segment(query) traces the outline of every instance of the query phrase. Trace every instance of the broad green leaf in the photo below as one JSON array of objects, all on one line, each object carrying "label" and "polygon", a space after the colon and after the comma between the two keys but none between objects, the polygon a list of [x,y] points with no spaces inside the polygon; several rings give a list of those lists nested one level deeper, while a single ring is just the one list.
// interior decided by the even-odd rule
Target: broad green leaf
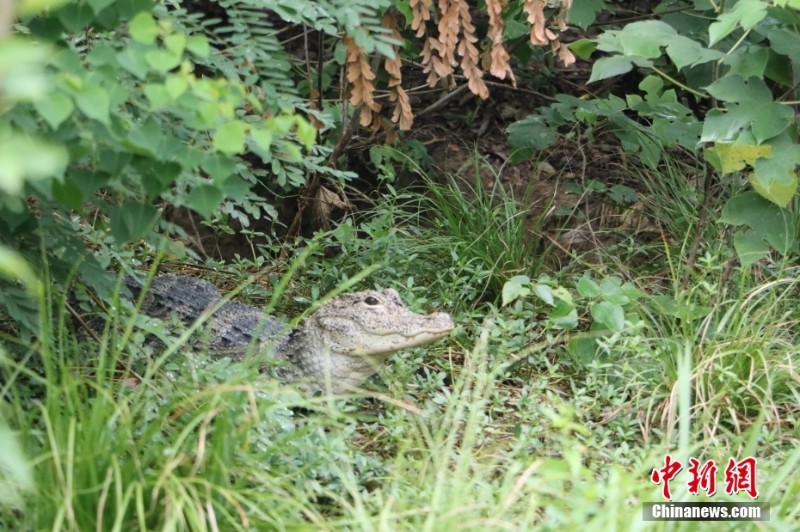
[{"label": "broad green leaf", "polygon": [[583,38],[585,39],[579,39],[569,44],[568,47],[578,58],[585,60],[589,60],[592,54],[597,47],[596,42],[592,40]]},{"label": "broad green leaf", "polygon": [[674,40],[677,34],[673,27],[661,21],[653,20],[628,23],[618,34],[621,51],[627,56],[636,56],[654,59],[662,56],[661,47],[665,46]]},{"label": "broad green leaf", "polygon": [[770,102],[755,106],[753,120],[751,126],[752,133],[758,142],[762,143],[779,135],[788,129],[795,117],[793,110],[790,106],[784,105],[774,102]]},{"label": "broad green leaf", "polygon": [[[34,271],[20,254],[0,243],[0,274],[8,279],[21,282],[30,295],[38,296],[44,288]],[[4,449],[0,456],[5,456],[9,450],[0,445],[0,449]],[[3,470],[2,463],[3,458],[0,458],[0,471]]]},{"label": "broad green leaf", "polygon": [[757,192],[777,205],[785,207],[794,195],[798,187],[798,178],[796,170],[800,164],[800,145],[796,144],[791,135],[787,132],[771,140],[768,145],[772,147],[773,156],[769,158],[758,158],[753,165],[754,171],[750,178]]},{"label": "broad green leaf", "polygon": [[770,50],[776,53],[788,56],[794,64],[800,64],[800,46],[798,46],[798,37],[797,33],[786,28],[778,26],[770,29],[766,34],[770,42]]},{"label": "broad green leaf", "polygon": [[[772,203],[755,192],[746,192],[730,199],[723,209],[719,222],[735,225],[747,225],[761,238],[765,238],[770,245],[784,255],[794,246],[796,239],[792,212]],[[748,237],[751,243],[755,237]]]},{"label": "broad green leaf", "polygon": [[91,7],[95,14],[99,14],[102,11],[107,7],[115,3],[116,0],[86,0]]},{"label": "broad green leaf", "polygon": [[186,79],[181,76],[170,76],[165,79],[164,86],[171,99],[176,100],[188,90],[188,83]]},{"label": "broad green leaf", "polygon": [[128,46],[121,52],[117,54],[117,60],[120,66],[133,74],[140,79],[145,79],[149,70],[149,65],[145,55],[149,49],[138,46]]},{"label": "broad green leaf", "polygon": [[768,158],[772,156],[772,147],[768,145],[759,145],[724,143],[720,142],[711,147],[706,149],[704,154],[706,159],[714,165],[722,174],[726,174],[744,169],[746,165],[753,166],[757,158]]},{"label": "broad green leaf", "polygon": [[168,162],[152,160],[142,160],[138,166],[146,183],[145,191],[149,199],[155,198],[165,190],[175,181],[182,171],[181,165],[173,162]]},{"label": "broad green leaf", "polygon": [[221,185],[226,182],[227,179],[234,174],[236,168],[234,160],[219,153],[209,153],[202,165],[203,170],[211,176],[215,185]]},{"label": "broad green leaf", "polygon": [[702,142],[729,142],[736,141],[742,133],[752,122],[753,116],[752,110],[742,105],[734,103],[728,105],[727,112],[720,109],[712,109],[706,115],[700,140]]},{"label": "broad green leaf", "polygon": [[208,185],[200,185],[192,189],[187,201],[188,206],[200,214],[205,218],[210,218],[213,213],[218,209],[223,197],[222,191],[214,186]]},{"label": "broad green leaf", "polygon": [[213,138],[214,147],[219,151],[228,155],[239,154],[243,152],[245,147],[245,135],[248,129],[248,124],[238,120],[234,120],[221,125],[215,132]]},{"label": "broad green leaf", "polygon": [[696,41],[682,35],[676,35],[669,40],[666,50],[668,56],[679,70],[689,66],[693,66],[723,58],[724,54],[718,51],[705,48]]},{"label": "broad green leaf", "polygon": [[26,16],[35,15],[50,10],[54,11],[63,5],[69,2],[71,0],[22,0],[17,7],[16,13],[20,16]]},{"label": "broad green leaf", "polygon": [[620,305],[607,301],[604,301],[590,305],[590,311],[594,320],[601,323],[613,331],[619,331],[623,330],[625,323],[624,311]]},{"label": "broad green leaf", "polygon": [[54,92],[47,98],[40,99],[34,102],[34,106],[38,112],[50,126],[54,130],[71,115],[75,107],[71,98],[64,94],[59,92]]},{"label": "broad green leaf", "polygon": [[764,77],[770,54],[769,48],[761,46],[747,46],[737,50],[734,54],[726,57],[722,62],[730,67],[730,69],[725,76],[736,76],[744,79],[748,79],[752,77],[760,79]]},{"label": "broad green leaf", "polygon": [[625,282],[620,288],[622,294],[632,301],[637,299],[641,297],[642,293],[638,290],[634,284],[630,282]]},{"label": "broad green leaf", "polygon": [[61,182],[55,179],[52,183],[52,193],[54,198],[60,203],[69,209],[76,210],[80,210],[84,198],[80,188],[71,179]]},{"label": "broad green leaf", "polygon": [[173,100],[170,96],[164,85],[160,83],[149,83],[144,86],[144,93],[150,103],[152,109],[156,110],[164,108],[171,104]]},{"label": "broad green leaf", "polygon": [[0,94],[4,101],[17,100],[34,101],[43,97],[49,92],[49,78],[45,72],[45,64],[53,51],[49,46],[31,43],[25,39],[14,36],[15,37],[7,37],[0,42]]},{"label": "broad green leaf", "polygon": [[55,13],[61,23],[69,32],[76,33],[80,33],[94,20],[94,14],[91,8],[88,4],[81,2],[69,2]]},{"label": "broad green leaf", "polygon": [[262,153],[268,155],[270,151],[271,143],[272,145],[273,136],[271,132],[267,130],[263,129],[257,129],[251,128],[250,135],[253,140],[257,146],[259,148],[264,152]]},{"label": "broad green leaf", "polygon": [[589,298],[595,298],[601,296],[601,291],[599,285],[593,280],[589,276],[584,275],[579,281],[576,287],[578,293],[584,297]]},{"label": "broad green leaf", "polygon": [[552,288],[545,284],[537,283],[533,285],[534,293],[543,301],[550,306],[554,306],[555,302]]},{"label": "broad green leaf", "polygon": [[603,57],[594,62],[591,75],[588,81],[590,83],[598,81],[630,72],[633,68],[633,64],[631,59],[625,56],[617,56]]},{"label": "broad green leaf", "polygon": [[180,64],[181,56],[162,50],[154,50],[145,53],[145,58],[148,64],[155,70],[161,73],[165,73],[175,68]]},{"label": "broad green leaf", "polygon": [[96,120],[106,125],[110,125],[110,97],[106,90],[99,86],[95,85],[86,85],[83,89],[75,95],[75,101],[79,109],[88,117]]},{"label": "broad green leaf", "polygon": [[629,300],[626,295],[622,292],[621,288],[622,282],[620,278],[615,276],[604,277],[600,282],[599,286],[601,293],[601,297],[605,300],[613,303],[622,304],[627,304]]},{"label": "broad green leaf", "polygon": [[583,0],[579,2],[574,2],[569,11],[569,22],[585,30],[595,21],[597,13],[603,10],[606,6],[605,0]]},{"label": "broad green leaf", "polygon": [[164,45],[173,55],[177,56],[181,56],[183,53],[187,43],[187,39],[185,35],[181,34],[172,34],[164,38]]},{"label": "broad green leaf", "polygon": [[720,100],[728,102],[746,103],[750,104],[766,102],[772,102],[773,100],[771,92],[762,79],[755,78],[750,78],[746,80],[737,75],[728,75],[709,85],[706,89],[711,95]]},{"label": "broad green leaf", "polygon": [[769,246],[764,239],[764,236],[753,230],[738,231],[734,236],[734,248],[743,266],[747,267],[764,258],[769,254]]},{"label": "broad green leaf", "polygon": [[519,149],[531,147],[542,150],[554,144],[559,139],[556,129],[548,123],[544,116],[537,115],[531,115],[511,124],[507,127],[508,135],[508,141],[513,149]]},{"label": "broad green leaf", "polygon": [[202,58],[207,58],[210,53],[210,48],[206,37],[201,35],[196,35],[188,38],[186,44],[186,48],[195,55]]},{"label": "broad green leaf", "polygon": [[523,298],[529,295],[531,292],[528,286],[530,283],[530,279],[526,276],[514,276],[503,285],[502,292],[502,305],[505,306],[509,304],[518,298]]},{"label": "broad green leaf", "polygon": [[46,142],[39,139],[20,134],[12,133],[0,136],[0,190],[12,195],[21,193],[25,180],[36,180],[58,177],[62,175],[69,161],[69,155],[63,146]]},{"label": "broad green leaf", "polygon": [[559,298],[548,319],[548,320],[554,327],[562,329],[574,329],[578,324],[578,317],[577,312],[573,305]]},{"label": "broad green leaf", "polygon": [[128,242],[141,238],[151,230],[155,224],[159,216],[158,212],[152,205],[134,202],[116,206],[112,206],[108,208],[109,217],[112,235],[118,244],[122,244]]},{"label": "broad green leaf", "polygon": [[161,148],[164,142],[164,135],[161,130],[161,126],[156,120],[151,118],[140,126],[133,129],[128,133],[126,147],[136,154],[149,156],[157,159],[160,158]]},{"label": "broad green leaf", "polygon": [[154,44],[159,33],[158,26],[150,13],[142,12],[135,16],[131,21],[129,26],[129,30],[134,40],[144,44]]},{"label": "broad green leaf", "polygon": [[739,0],[731,11],[721,14],[716,21],[710,24],[709,29],[709,46],[713,46],[726,37],[738,27],[747,30],[752,28],[766,16],[767,3],[760,0]]}]

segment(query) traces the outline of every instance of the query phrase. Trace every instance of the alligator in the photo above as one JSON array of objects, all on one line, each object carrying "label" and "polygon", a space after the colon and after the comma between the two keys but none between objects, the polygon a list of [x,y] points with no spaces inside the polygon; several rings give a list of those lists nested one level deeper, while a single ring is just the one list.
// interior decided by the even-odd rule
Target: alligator
[{"label": "alligator", "polygon": [[[205,313],[211,313],[204,325],[207,352],[239,360],[249,355],[260,356],[262,371],[271,371],[284,382],[294,383],[312,393],[318,392],[340,394],[356,389],[378,370],[391,353],[399,350],[428,344],[448,335],[455,325],[449,315],[441,312],[428,315],[417,314],[408,309],[395,289],[369,290],[339,295],[326,302],[291,330],[282,320],[265,314],[260,308],[234,301],[221,302],[222,296],[218,288],[208,281],[188,276],[161,275],[154,277],[142,302],[141,313],[156,318],[176,318],[189,326]],[[132,277],[126,276],[125,283],[135,298],[140,296],[143,286]]]}]

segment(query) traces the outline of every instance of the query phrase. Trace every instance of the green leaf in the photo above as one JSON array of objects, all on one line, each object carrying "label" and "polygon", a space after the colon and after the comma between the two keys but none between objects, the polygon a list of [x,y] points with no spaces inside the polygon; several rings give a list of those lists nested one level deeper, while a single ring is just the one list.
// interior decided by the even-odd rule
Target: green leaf
[{"label": "green leaf", "polygon": [[144,53],[148,65],[158,72],[165,73],[177,67],[180,63],[182,57],[163,50],[155,50]]},{"label": "green leaf", "polygon": [[195,55],[202,58],[207,58],[210,53],[210,49],[208,41],[205,36],[199,35],[188,37],[186,44],[186,48]]},{"label": "green leaf", "polygon": [[585,30],[595,22],[597,13],[598,13],[606,8],[606,4],[605,0],[581,0],[583,1],[573,3],[569,11],[569,22]]},{"label": "green leaf", "polygon": [[160,83],[149,83],[144,86],[144,93],[150,103],[153,110],[158,110],[166,107],[172,103],[173,99],[171,98],[164,85]]},{"label": "green leaf", "polygon": [[76,210],[74,211],[80,210],[84,198],[80,188],[71,180],[65,180],[63,183],[55,179],[52,183],[52,189],[53,197],[60,203],[69,209]]},{"label": "green leaf", "polygon": [[599,286],[600,286],[601,296],[605,301],[622,305],[629,303],[630,301],[626,294],[621,289],[622,282],[620,278],[615,276],[610,276],[602,279]]},{"label": "green leaf", "polygon": [[559,298],[548,319],[548,320],[555,328],[562,329],[574,329],[578,324],[578,317],[577,312],[572,304]]},{"label": "green leaf", "polygon": [[772,147],[768,145],[739,144],[718,142],[712,147],[706,149],[704,153],[705,159],[710,162],[718,170],[723,174],[726,174],[744,169],[746,165],[754,165],[756,158],[768,158],[772,156]]},{"label": "green leaf", "polygon": [[682,35],[676,35],[672,37],[667,45],[666,51],[668,56],[679,70],[689,66],[693,66],[722,58],[726,55],[718,51],[705,48],[696,41]]},{"label": "green leaf", "polygon": [[530,290],[528,286],[530,283],[530,278],[526,276],[514,276],[505,283],[502,289],[502,306],[506,306],[518,298],[524,298],[530,294]]},{"label": "green leaf", "polygon": [[[794,247],[796,238],[792,212],[772,203],[755,192],[746,192],[730,199],[723,209],[720,222],[735,225],[747,225],[761,238],[765,238],[770,245],[784,255]],[[752,243],[756,237],[748,237],[748,242]]]},{"label": "green leaf", "polygon": [[272,134],[269,130],[251,128],[250,135],[252,139],[260,149],[267,153],[269,153],[273,138]]},{"label": "green leaf", "polygon": [[201,185],[193,188],[187,200],[188,206],[200,214],[205,218],[209,218],[218,208],[223,199],[223,195],[221,190],[211,185]]},{"label": "green leaf", "polygon": [[140,79],[145,79],[149,70],[149,66],[145,56],[148,49],[140,46],[129,46],[121,52],[117,54],[117,60],[120,66]]},{"label": "green leaf", "polygon": [[[17,508],[22,507],[26,493],[35,489],[31,464],[10,427],[0,418],[0,462],[0,469],[3,473],[0,477],[0,506],[8,508]],[[0,247],[0,274],[4,269],[3,261],[11,252],[4,247]],[[0,356],[3,356],[2,350]]]},{"label": "green leaf", "polygon": [[532,147],[538,150],[542,150],[554,144],[559,139],[556,129],[548,123],[544,116],[536,115],[531,115],[523,119],[509,125],[507,129],[509,143],[513,149],[519,149]]},{"label": "green leaf", "polygon": [[768,256],[769,252],[769,246],[764,239],[763,235],[755,231],[748,230],[738,232],[734,236],[734,248],[740,260],[742,266],[747,267]]},{"label": "green leaf", "polygon": [[600,57],[592,66],[592,73],[587,83],[598,81],[630,72],[633,67],[632,59],[623,56]]},{"label": "green leaf", "polygon": [[[0,275],[10,280],[21,282],[25,287],[26,291],[32,295],[37,296],[42,292],[43,287],[35,272],[20,254],[0,243]],[[15,468],[8,469],[7,464],[3,464],[3,458],[6,457],[10,449],[0,444],[0,449],[4,449],[0,456],[0,471],[4,471],[4,475]],[[3,476],[0,476],[0,487],[2,483]],[[0,495],[0,503],[2,501],[2,495]],[[4,491],[0,488],[0,494]],[[0,418],[0,425],[2,422],[2,418]]]},{"label": "green leaf", "polygon": [[226,182],[227,179],[235,173],[235,161],[230,158],[217,153],[209,153],[202,165],[203,170],[211,176],[215,185],[219,186]]},{"label": "green leaf", "polygon": [[595,298],[600,296],[601,294],[600,286],[593,280],[589,276],[584,275],[579,281],[576,287],[577,290],[580,295],[587,298]]},{"label": "green leaf", "polygon": [[27,16],[36,15],[49,10],[54,11],[63,5],[69,2],[71,0],[22,0],[17,9],[17,14],[20,16]]},{"label": "green leaf", "polygon": [[89,5],[91,6],[94,13],[98,14],[102,11],[107,7],[115,3],[116,0],[86,0]]},{"label": "green leaf", "polygon": [[188,90],[188,82],[183,76],[170,76],[165,79],[164,86],[171,99],[176,100]]},{"label": "green leaf", "polygon": [[596,42],[590,39],[584,39],[579,39],[569,44],[568,47],[578,58],[585,60],[589,60],[592,54],[597,47]]},{"label": "green leaf", "polygon": [[618,34],[621,50],[625,56],[637,56],[652,59],[658,58],[662,55],[661,47],[665,46],[675,39],[677,32],[668,24],[655,20],[648,20],[627,24]]},{"label": "green leaf", "polygon": [[738,27],[747,30],[752,28],[766,16],[767,3],[760,0],[739,0],[731,11],[722,14],[718,17],[717,21],[710,24],[709,29],[709,46],[713,46],[732,32]]},{"label": "green leaf", "polygon": [[108,211],[112,235],[118,244],[126,243],[141,238],[151,230],[155,224],[159,216],[158,212],[152,205],[134,202],[116,206],[108,207]]},{"label": "green leaf", "polygon": [[154,44],[159,33],[158,26],[150,13],[142,12],[135,16],[130,22],[129,29],[131,35],[133,39],[143,44]]},{"label": "green leaf", "polygon": [[751,182],[757,192],[770,201],[785,208],[793,197],[798,187],[798,177],[796,170],[800,164],[800,145],[796,144],[787,132],[770,141],[766,146],[772,148],[772,158],[757,158],[753,164],[754,171],[750,176]]},{"label": "green leaf", "polygon": [[537,283],[533,285],[534,293],[543,301],[550,306],[554,306],[555,302],[553,291],[551,287],[545,284]]},{"label": "green leaf", "polygon": [[760,46],[750,46],[739,49],[732,55],[727,56],[722,62],[731,68],[725,76],[737,76],[747,80],[752,77],[759,78],[764,78],[770,55],[770,49]]},{"label": "green leaf", "polygon": [[706,90],[717,99],[728,102],[744,103],[745,102],[749,104],[756,103],[772,102],[773,101],[771,92],[762,79],[756,78],[750,78],[746,80],[737,75],[728,75],[709,85]]},{"label": "green leaf", "polygon": [[243,153],[245,146],[245,135],[248,129],[248,124],[238,120],[234,120],[221,125],[215,132],[213,138],[214,147],[219,151],[228,155],[239,154]]},{"label": "green leaf", "polygon": [[620,305],[607,301],[603,301],[590,305],[590,311],[594,320],[601,323],[610,329],[617,332],[624,329],[625,321],[624,311]]},{"label": "green leaf", "polygon": [[94,18],[94,14],[90,6],[82,2],[70,2],[56,12],[57,18],[68,31],[74,33],[80,33],[91,23]]},{"label": "green leaf", "polygon": [[158,159],[160,157],[161,147],[164,142],[164,137],[159,122],[152,118],[150,118],[142,125],[133,129],[128,133],[126,147],[134,153],[140,155],[144,155]]},{"label": "green leaf", "polygon": [[38,180],[48,178],[54,178],[62,175],[69,161],[69,155],[63,146],[46,142],[39,139],[19,134],[12,133],[0,136],[0,190],[15,196],[20,193],[26,180]]},{"label": "green leaf", "polygon": [[86,85],[81,91],[76,94],[75,101],[79,109],[88,117],[98,121],[106,125],[110,125],[110,98],[106,90],[96,85]]},{"label": "green leaf", "polygon": [[71,98],[64,94],[59,92],[54,92],[47,98],[41,99],[34,102],[34,106],[37,111],[54,131],[72,114],[75,107]]},{"label": "green leaf", "polygon": [[182,34],[172,34],[164,38],[164,45],[173,55],[178,56],[182,55],[186,46],[187,40],[186,36]]}]

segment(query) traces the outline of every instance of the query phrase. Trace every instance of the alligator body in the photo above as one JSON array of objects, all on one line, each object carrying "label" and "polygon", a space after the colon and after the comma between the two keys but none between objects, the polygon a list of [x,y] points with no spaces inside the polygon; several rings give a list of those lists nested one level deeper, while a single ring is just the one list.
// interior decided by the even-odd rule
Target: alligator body
[{"label": "alligator body", "polygon": [[[294,382],[312,392],[320,391],[338,394],[355,389],[376,372],[391,353],[403,349],[427,344],[446,336],[455,326],[447,313],[417,314],[406,308],[395,289],[386,289],[381,291],[370,290],[339,295],[324,304],[294,329],[289,329],[284,322],[267,315],[259,308],[232,301],[224,303],[213,313],[205,324],[208,352],[239,359],[251,352],[267,358],[278,358],[274,373],[285,382]],[[207,281],[185,276],[163,275],[154,278],[142,304],[142,313],[157,318],[176,317],[187,325],[192,324],[207,310],[219,304],[222,297],[218,289]],[[133,278],[127,277],[126,284],[136,298],[143,288]]]}]

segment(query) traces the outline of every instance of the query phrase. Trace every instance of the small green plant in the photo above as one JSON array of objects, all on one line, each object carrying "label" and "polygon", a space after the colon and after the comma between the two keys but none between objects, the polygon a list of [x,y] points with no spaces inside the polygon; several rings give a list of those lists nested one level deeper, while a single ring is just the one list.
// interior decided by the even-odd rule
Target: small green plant
[{"label": "small green plant", "polygon": [[526,207],[528,198],[516,198],[504,189],[498,179],[488,189],[479,176],[472,185],[450,176],[444,184],[426,179],[428,194],[423,208],[436,230],[448,236],[451,244],[451,256],[460,271],[469,272],[473,279],[474,293],[466,297],[492,299],[499,295],[505,282],[515,275],[522,274],[533,275],[542,263],[544,255],[538,231],[541,220],[530,220]]}]

